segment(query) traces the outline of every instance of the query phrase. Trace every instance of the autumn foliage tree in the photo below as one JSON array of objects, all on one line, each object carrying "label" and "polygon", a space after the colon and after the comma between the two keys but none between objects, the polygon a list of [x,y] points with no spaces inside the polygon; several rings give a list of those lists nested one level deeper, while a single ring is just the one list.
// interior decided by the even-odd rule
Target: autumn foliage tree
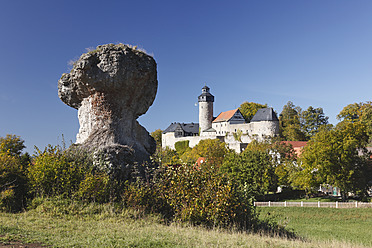
[{"label": "autumn foliage tree", "polygon": [[252,102],[248,102],[246,101],[240,105],[239,109],[243,116],[246,122],[250,122],[250,121],[259,109],[268,107],[267,106],[267,104],[261,104]]}]

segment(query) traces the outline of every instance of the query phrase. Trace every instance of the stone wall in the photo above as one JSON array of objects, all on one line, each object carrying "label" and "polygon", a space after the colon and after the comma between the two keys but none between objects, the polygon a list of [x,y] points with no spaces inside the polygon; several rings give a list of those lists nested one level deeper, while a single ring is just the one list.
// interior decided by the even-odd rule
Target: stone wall
[{"label": "stone wall", "polygon": [[212,127],[213,113],[213,102],[199,102],[199,126],[201,131],[207,130],[208,129]]}]

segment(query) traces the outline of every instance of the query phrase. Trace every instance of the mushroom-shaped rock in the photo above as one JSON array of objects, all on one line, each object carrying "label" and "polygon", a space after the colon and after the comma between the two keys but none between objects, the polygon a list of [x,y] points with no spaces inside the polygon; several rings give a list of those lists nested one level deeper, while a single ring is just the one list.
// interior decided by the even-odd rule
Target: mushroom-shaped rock
[{"label": "mushroom-shaped rock", "polygon": [[139,116],[145,114],[154,101],[158,87],[156,64],[155,59],[143,52],[129,46],[121,44],[108,44],[99,46],[93,51],[83,54],[74,64],[70,73],[64,73],[58,83],[58,97],[66,104],[78,110],[78,116],[80,128],[75,142],[90,150],[103,151],[108,147],[117,146],[116,153],[133,154],[133,161],[140,162],[146,161],[155,150],[155,141],[143,127],[136,120]]}]

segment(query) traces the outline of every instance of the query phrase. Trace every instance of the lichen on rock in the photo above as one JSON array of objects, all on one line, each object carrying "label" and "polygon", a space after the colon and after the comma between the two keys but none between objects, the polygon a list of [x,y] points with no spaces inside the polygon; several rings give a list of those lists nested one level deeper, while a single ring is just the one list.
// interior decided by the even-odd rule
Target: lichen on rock
[{"label": "lichen on rock", "polygon": [[[155,59],[143,52],[123,44],[108,44],[99,46],[93,51],[83,54],[74,64],[70,73],[64,73],[58,83],[58,97],[66,104],[78,110],[78,117],[80,125],[79,133],[77,135],[76,143],[90,150],[98,151],[115,150],[119,157],[125,154],[133,157],[126,160],[140,163],[148,160],[150,155],[154,152],[156,147],[154,139],[150,136],[146,129],[138,123],[137,118],[145,113],[152,104],[155,98],[158,86],[156,64]],[[109,157],[113,157],[112,153]]]}]

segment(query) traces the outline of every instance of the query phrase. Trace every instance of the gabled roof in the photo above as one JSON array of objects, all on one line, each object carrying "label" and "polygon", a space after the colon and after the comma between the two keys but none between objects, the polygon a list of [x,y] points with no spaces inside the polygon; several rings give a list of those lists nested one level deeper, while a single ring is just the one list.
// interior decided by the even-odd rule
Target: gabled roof
[{"label": "gabled roof", "polygon": [[163,131],[163,133],[174,132],[178,129],[182,129],[184,132],[189,133],[198,134],[199,132],[199,124],[197,123],[171,123],[171,124],[168,128]]},{"label": "gabled roof", "polygon": [[258,110],[251,120],[251,122],[268,121],[279,121],[276,114],[272,108],[262,108]]},{"label": "gabled roof", "polygon": [[230,110],[225,112],[221,112],[213,121],[214,123],[219,122],[229,121],[234,115],[238,110],[240,113],[239,109],[233,109],[235,110]]}]

